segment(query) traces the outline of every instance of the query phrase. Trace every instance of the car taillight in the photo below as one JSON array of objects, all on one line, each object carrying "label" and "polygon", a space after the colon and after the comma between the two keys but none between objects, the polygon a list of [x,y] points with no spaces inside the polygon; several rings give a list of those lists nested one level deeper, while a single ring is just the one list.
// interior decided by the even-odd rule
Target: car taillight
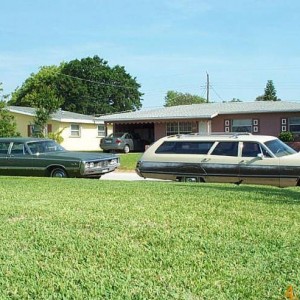
[{"label": "car taillight", "polygon": [[120,144],[118,143],[121,143],[121,141],[122,140],[118,139],[117,138],[116,143]]}]

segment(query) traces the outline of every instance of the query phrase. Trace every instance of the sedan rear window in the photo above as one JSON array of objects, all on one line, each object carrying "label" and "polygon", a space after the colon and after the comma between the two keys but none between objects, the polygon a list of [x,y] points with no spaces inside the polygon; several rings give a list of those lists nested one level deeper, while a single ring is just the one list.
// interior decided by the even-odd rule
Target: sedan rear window
[{"label": "sedan rear window", "polygon": [[163,153],[170,154],[207,154],[209,150],[215,142],[209,142],[189,141],[176,141],[170,142],[172,141],[167,141],[160,145],[156,151],[157,154],[165,154]]},{"label": "sedan rear window", "polygon": [[112,133],[107,137],[112,138],[119,138],[123,137],[124,133]]},{"label": "sedan rear window", "polygon": [[4,142],[0,143],[0,154],[7,154],[10,144],[10,142]]},{"label": "sedan rear window", "polygon": [[43,153],[51,152],[55,152],[64,151],[65,149],[54,141],[41,141],[37,142],[33,142],[27,143],[27,145],[29,148],[32,154]]}]

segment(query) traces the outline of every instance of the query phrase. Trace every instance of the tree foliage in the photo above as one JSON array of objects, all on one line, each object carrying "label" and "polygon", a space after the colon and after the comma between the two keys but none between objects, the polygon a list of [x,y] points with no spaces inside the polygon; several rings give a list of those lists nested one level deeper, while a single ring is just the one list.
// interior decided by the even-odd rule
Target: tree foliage
[{"label": "tree foliage", "polygon": [[277,98],[276,91],[275,87],[272,80],[268,80],[265,88],[264,93],[263,95],[257,97],[256,100],[257,101],[281,101],[281,99]]},{"label": "tree foliage", "polygon": [[32,106],[36,107],[36,99],[44,97],[45,87],[52,91],[51,99],[57,98],[61,100],[61,108],[70,111],[90,115],[103,114],[133,110],[141,108],[141,98],[142,94],[139,91],[140,85],[136,82],[136,78],[132,78],[126,71],[124,67],[120,66],[110,67],[107,62],[95,55],[93,58],[90,57],[79,60],[78,59],[62,63],[59,67],[55,66],[42,67],[37,74],[33,74],[26,80],[22,86],[13,93],[10,105],[27,106]]},{"label": "tree foliage", "polygon": [[58,98],[54,90],[47,86],[41,86],[38,93],[34,96],[33,94],[32,103],[36,109],[36,114],[34,118],[34,122],[35,130],[34,135],[38,137],[45,137],[46,128],[48,121],[51,117],[51,115],[57,111],[60,107],[62,103],[61,98]]},{"label": "tree foliage", "polygon": [[64,64],[61,71],[60,88],[60,92],[64,99],[63,109],[89,115],[119,112],[130,110],[135,110],[141,108],[141,98],[142,94],[139,91],[140,85],[136,82],[136,78],[132,78],[126,71],[124,67],[120,66],[110,67],[107,62],[95,55],[93,58],[88,57],[80,60],[74,60]]},{"label": "tree foliage", "polygon": [[163,106],[167,107],[181,105],[198,104],[207,102],[205,101],[207,100],[199,96],[190,94],[188,93],[184,93],[173,91],[168,91],[166,96],[165,97],[165,105]]},{"label": "tree foliage", "polygon": [[21,135],[17,132],[16,128],[16,124],[14,116],[10,114],[8,110],[6,108],[6,104],[5,100],[6,96],[2,95],[3,90],[2,88],[2,84],[0,81],[0,137],[10,137],[17,136]]},{"label": "tree foliage", "polygon": [[23,106],[27,106],[36,108],[36,115],[34,119],[35,133],[33,134],[39,137],[44,137],[45,129],[47,123],[51,116],[51,114],[58,110],[62,104],[63,100],[59,92],[59,74],[61,67],[51,66],[46,67],[42,67],[37,74],[32,74],[24,83],[21,88],[17,89],[12,95],[12,99],[8,103],[12,105]]}]

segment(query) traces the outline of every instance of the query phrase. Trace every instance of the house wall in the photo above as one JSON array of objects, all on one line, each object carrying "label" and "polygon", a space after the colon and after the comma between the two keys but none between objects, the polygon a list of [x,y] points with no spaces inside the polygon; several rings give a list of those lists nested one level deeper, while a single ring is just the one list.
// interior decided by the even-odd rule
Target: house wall
[{"label": "house wall", "polygon": [[224,132],[224,128],[225,120],[242,119],[254,119],[258,120],[258,131],[256,134],[270,135],[278,137],[281,131],[281,120],[284,118],[288,119],[288,118],[297,116],[300,117],[300,113],[263,113],[259,114],[236,114],[222,115],[215,117],[212,121],[212,132]]},{"label": "house wall", "polygon": [[154,126],[154,137],[155,141],[165,136],[166,136],[166,123],[155,123]]},{"label": "house wall", "polygon": [[[60,125],[60,129],[64,128],[63,133],[62,131],[62,136],[64,139],[63,143],[61,144],[65,149],[69,150],[82,151],[80,150],[89,151],[100,151],[99,143],[100,145],[100,139],[104,136],[98,136],[97,124],[81,124],[77,123],[73,122],[75,123],[61,123]],[[80,128],[80,136],[78,137],[71,136],[71,125],[74,124],[79,124]]]},{"label": "house wall", "polygon": [[[67,150],[78,151],[82,150],[85,151],[101,151],[99,146],[100,140],[103,136],[98,136],[98,129],[97,124],[85,124],[77,122],[70,123],[64,122],[60,122],[51,120],[47,123],[52,125],[52,132],[57,132],[63,129],[61,136],[62,136],[64,140],[61,145]],[[21,135],[23,137],[28,137],[28,125],[33,124],[34,117],[27,115],[15,113],[11,113],[15,118],[17,130]],[[80,127],[80,137],[71,137],[71,124],[78,124]]]},{"label": "house wall", "polygon": [[24,115],[10,112],[10,114],[14,116],[15,117],[16,127],[17,131],[21,134],[22,137],[27,137],[28,135],[28,130],[27,125],[33,124],[33,116]]}]

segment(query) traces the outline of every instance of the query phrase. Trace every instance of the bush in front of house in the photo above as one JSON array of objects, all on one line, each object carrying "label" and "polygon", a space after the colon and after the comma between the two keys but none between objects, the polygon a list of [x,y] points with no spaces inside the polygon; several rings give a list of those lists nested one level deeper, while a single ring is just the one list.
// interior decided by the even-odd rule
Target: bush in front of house
[{"label": "bush in front of house", "polygon": [[294,137],[292,133],[289,131],[284,131],[286,132],[281,132],[279,135],[279,139],[284,142],[292,142],[294,141]]}]

